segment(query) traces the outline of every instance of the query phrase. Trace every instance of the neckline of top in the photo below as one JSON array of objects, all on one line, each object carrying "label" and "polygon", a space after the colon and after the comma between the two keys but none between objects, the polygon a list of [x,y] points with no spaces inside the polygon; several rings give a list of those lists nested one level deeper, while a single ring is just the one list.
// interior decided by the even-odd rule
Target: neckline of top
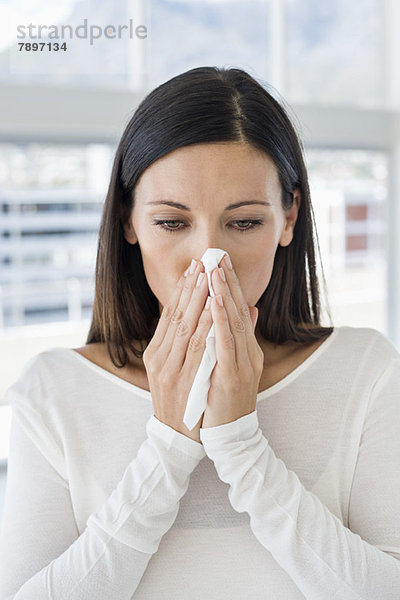
[{"label": "neckline of top", "polygon": [[[299,365],[292,371],[275,384],[257,394],[257,402],[271,396],[289,384],[307,369],[332,343],[338,334],[340,328],[333,326],[333,331],[323,343]],[[108,379],[131,391],[134,390],[141,396],[147,399],[151,400],[151,392],[140,387],[123,379],[94,363],[76,351],[72,348],[64,347],[58,347],[57,350],[65,351],[77,358],[77,360],[91,368],[96,372],[99,373]]]}]

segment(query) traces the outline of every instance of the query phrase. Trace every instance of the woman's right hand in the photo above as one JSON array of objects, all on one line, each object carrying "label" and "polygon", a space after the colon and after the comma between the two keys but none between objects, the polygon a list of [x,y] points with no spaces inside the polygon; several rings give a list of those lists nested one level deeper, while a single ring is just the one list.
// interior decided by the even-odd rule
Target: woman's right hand
[{"label": "woman's right hand", "polygon": [[[164,307],[153,337],[143,353],[143,362],[146,369],[154,410],[154,416],[167,425],[200,443],[200,431],[203,415],[191,432],[183,422],[187,399],[206,347],[206,339],[212,324],[211,310],[205,308],[208,292],[207,277],[204,272],[204,266],[200,261],[196,261],[196,268],[193,274],[182,275],[168,302]],[[199,287],[195,286],[200,273],[203,273],[203,279]]]}]

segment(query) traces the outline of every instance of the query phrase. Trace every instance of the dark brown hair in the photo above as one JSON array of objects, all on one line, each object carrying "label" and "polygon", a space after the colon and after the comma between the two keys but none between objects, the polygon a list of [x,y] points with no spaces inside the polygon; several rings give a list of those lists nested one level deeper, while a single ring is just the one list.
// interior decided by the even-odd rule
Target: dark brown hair
[{"label": "dark brown hair", "polygon": [[[267,90],[267,83],[263,85],[243,70],[235,68],[199,67],[185,72],[158,86],[143,99],[128,123],[117,148],[108,191],[103,210],[99,233],[95,279],[95,293],[92,320],[86,343],[105,342],[115,367],[123,367],[128,359],[127,348],[139,359],[153,335],[159,318],[158,300],[149,287],[144,271],[139,244],[130,244],[125,240],[123,225],[130,217],[134,204],[134,189],[139,177],[148,166],[164,155],[178,148],[199,143],[230,141],[244,141],[270,156],[277,168],[282,189],[282,208],[286,210],[293,207],[293,190],[300,189],[301,201],[292,242],[286,247],[278,245],[270,282],[256,304],[259,311],[257,327],[264,338],[277,344],[293,341],[309,343],[330,334],[334,327],[322,327],[320,323],[320,294],[316,270],[314,238],[320,252],[301,142],[283,106]],[[144,341],[144,347],[139,349],[132,344]],[[321,272],[326,292],[326,285],[321,263]],[[327,303],[327,313],[332,321]]]}]

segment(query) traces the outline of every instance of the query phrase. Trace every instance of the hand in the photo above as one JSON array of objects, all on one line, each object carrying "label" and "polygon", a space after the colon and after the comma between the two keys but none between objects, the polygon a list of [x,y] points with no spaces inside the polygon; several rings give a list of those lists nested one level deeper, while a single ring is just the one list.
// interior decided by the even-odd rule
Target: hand
[{"label": "hand", "polygon": [[221,263],[226,276],[226,283],[220,279],[216,268],[212,273],[212,283],[215,294],[223,297],[223,307],[219,306],[215,297],[212,298],[211,307],[212,318],[214,323],[217,361],[211,376],[206,409],[203,415],[202,428],[212,427],[231,422],[254,411],[256,407],[257,394],[259,383],[263,370],[264,354],[256,339],[254,332],[258,314],[258,308],[247,306],[237,277],[234,271],[228,268],[225,255]]},{"label": "hand", "polygon": [[189,430],[183,422],[187,399],[202,358],[206,345],[206,339],[212,325],[211,311],[204,308],[208,294],[207,277],[204,275],[200,288],[195,286],[200,272],[204,272],[204,266],[199,260],[193,274],[182,275],[169,301],[164,307],[154,334],[143,355],[143,362],[147,373],[155,417],[177,431],[201,443],[200,430],[203,416],[193,429]]}]

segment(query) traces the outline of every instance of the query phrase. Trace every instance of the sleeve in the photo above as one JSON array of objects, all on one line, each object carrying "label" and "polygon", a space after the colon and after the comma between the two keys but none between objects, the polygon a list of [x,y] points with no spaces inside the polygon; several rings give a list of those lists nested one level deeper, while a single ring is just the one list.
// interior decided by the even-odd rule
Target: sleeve
[{"label": "sleeve", "polygon": [[256,537],[288,574],[308,600],[334,599],[341,600],[399,600],[400,594],[400,360],[393,360],[387,367],[374,388],[369,410],[366,417],[351,491],[348,529],[321,501],[318,497],[303,486],[295,472],[286,468],[284,462],[276,456],[259,427],[257,410],[230,423],[200,430],[200,437],[207,455],[214,463],[220,479],[229,485],[229,499],[235,511],[249,513],[251,529]]},{"label": "sleeve", "polygon": [[[173,524],[179,509],[179,500],[186,493],[191,473],[205,453],[201,444],[175,431],[152,415],[146,426],[147,437],[139,448],[137,455],[128,465],[121,480],[97,513],[90,514],[85,531],[79,535],[74,517],[68,483],[27,434],[13,406],[13,413],[10,435],[7,485],[0,540],[0,600],[84,600],[131,599],[153,553],[157,552],[161,538]],[[53,441],[46,439],[47,445],[51,445]]]}]

